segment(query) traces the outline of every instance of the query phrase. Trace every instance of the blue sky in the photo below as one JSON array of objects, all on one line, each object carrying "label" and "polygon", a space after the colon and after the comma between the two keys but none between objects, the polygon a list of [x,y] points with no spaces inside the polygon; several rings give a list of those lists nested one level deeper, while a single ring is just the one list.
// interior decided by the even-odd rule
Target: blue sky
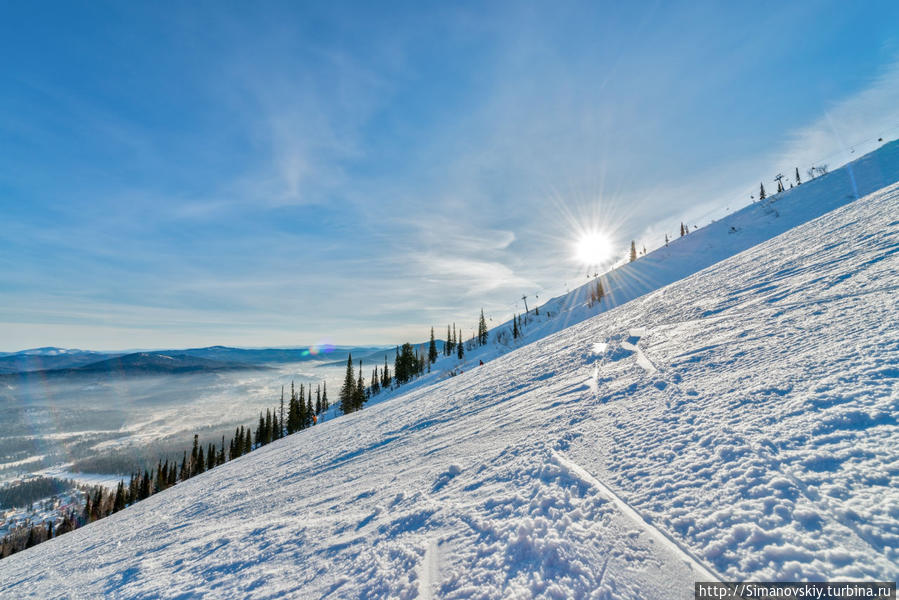
[{"label": "blue sky", "polygon": [[548,298],[584,281],[585,269],[572,258],[576,231],[598,226],[612,233],[623,255],[631,238],[653,248],[683,220],[700,224],[745,204],[761,179],[816,162],[843,163],[856,143],[881,135],[899,137],[899,11],[896,2],[725,3],[721,2],[449,3],[5,2],[0,9],[0,351],[47,345],[104,349],[234,345],[303,345],[325,340],[337,343],[394,343],[425,338],[431,325],[474,322],[481,306],[497,320],[519,310],[522,293]]}]

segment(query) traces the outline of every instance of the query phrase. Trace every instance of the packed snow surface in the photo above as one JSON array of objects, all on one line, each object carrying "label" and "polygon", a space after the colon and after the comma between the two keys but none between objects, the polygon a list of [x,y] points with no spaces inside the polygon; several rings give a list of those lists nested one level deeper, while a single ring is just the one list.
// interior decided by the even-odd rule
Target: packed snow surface
[{"label": "packed snow surface", "polygon": [[452,377],[290,436],[154,496],[132,508],[0,561],[0,597],[417,598],[690,598],[694,580],[898,579],[899,573],[899,330],[896,326],[899,291],[899,184],[833,211],[689,277]]}]

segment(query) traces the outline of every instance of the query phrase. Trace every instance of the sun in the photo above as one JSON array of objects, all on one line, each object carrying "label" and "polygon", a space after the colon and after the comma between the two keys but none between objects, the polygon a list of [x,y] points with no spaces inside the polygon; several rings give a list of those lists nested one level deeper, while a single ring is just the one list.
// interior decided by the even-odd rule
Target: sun
[{"label": "sun", "polygon": [[575,255],[578,260],[585,265],[599,265],[605,262],[611,258],[613,251],[611,242],[608,236],[600,232],[595,231],[582,234],[575,244]]}]

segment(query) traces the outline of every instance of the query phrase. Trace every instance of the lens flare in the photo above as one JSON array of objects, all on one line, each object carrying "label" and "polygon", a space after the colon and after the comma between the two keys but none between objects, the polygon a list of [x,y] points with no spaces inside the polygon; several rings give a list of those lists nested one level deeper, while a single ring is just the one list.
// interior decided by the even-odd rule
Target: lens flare
[{"label": "lens flare", "polygon": [[595,231],[583,233],[575,245],[575,254],[577,259],[585,265],[599,265],[605,262],[611,258],[613,253],[613,248],[608,236],[601,232]]},{"label": "lens flare", "polygon": [[312,346],[307,350],[303,351],[303,356],[307,356],[309,355],[316,356],[320,354],[326,354],[332,352],[335,348],[335,346],[329,342],[322,341]]}]

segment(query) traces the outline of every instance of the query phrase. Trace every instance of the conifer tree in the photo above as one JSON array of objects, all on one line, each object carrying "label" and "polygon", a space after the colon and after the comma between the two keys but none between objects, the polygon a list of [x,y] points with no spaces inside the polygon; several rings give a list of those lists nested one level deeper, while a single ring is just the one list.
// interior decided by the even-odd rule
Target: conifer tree
[{"label": "conifer tree", "polygon": [[384,366],[382,370],[382,377],[381,386],[384,390],[390,387],[391,378],[387,360],[387,356],[385,354],[385,361]]},{"label": "conifer tree", "polygon": [[311,386],[309,392],[309,396],[307,400],[306,407],[306,412],[307,418],[306,427],[311,427],[314,423],[314,413],[311,400]]},{"label": "conifer tree", "polygon": [[225,441],[225,436],[223,435],[221,440],[221,444],[219,452],[217,458],[216,465],[221,465],[225,463],[227,459],[225,453],[225,449],[224,445]]},{"label": "conifer tree", "polygon": [[797,186],[802,184],[801,183],[800,174],[799,175],[798,167],[796,167],[795,170],[795,182]]},{"label": "conifer tree", "polygon": [[759,200],[763,200],[766,199],[766,194],[764,188],[763,183],[760,183],[760,187]]},{"label": "conifer tree", "polygon": [[200,446],[197,452],[197,457],[195,465],[193,472],[194,475],[199,474],[205,471],[206,463],[203,448]]},{"label": "conifer tree", "polygon": [[347,414],[353,411],[353,405],[355,386],[355,381],[351,353],[348,357],[344,383],[339,395],[340,409],[343,414]]},{"label": "conifer tree", "polygon": [[486,323],[483,309],[481,309],[478,326],[478,332],[477,339],[479,345],[485,345],[488,340],[488,331]]},{"label": "conifer tree", "polygon": [[429,349],[428,354],[428,358],[430,364],[436,362],[438,355],[435,339],[434,333],[434,329],[435,328],[431,327]]},{"label": "conifer tree", "polygon": [[297,399],[297,420],[296,431],[299,431],[307,427],[307,423],[312,420],[311,418],[307,413],[305,401],[303,397],[305,392],[302,385],[300,389],[300,394]]},{"label": "conifer tree", "polygon": [[424,369],[424,362],[423,357],[416,356],[416,351],[410,343],[406,342],[403,345],[401,350],[397,348],[397,353],[395,361],[395,377],[397,385],[405,383],[413,378]]},{"label": "conifer tree", "polygon": [[359,361],[358,380],[354,389],[353,402],[354,410],[361,410],[366,399],[365,392],[365,387],[362,372],[362,360]]},{"label": "conifer tree", "polygon": [[297,431],[304,429],[311,425],[313,419],[313,415],[307,402],[307,392],[311,399],[311,384],[307,387],[305,384],[301,383],[297,399],[297,412],[298,416]]},{"label": "conifer tree", "polygon": [[298,429],[299,415],[296,394],[292,383],[291,389],[291,393],[288,404],[288,411],[286,429],[288,435],[295,433]]},{"label": "conifer tree", "polygon": [[284,388],[282,384],[280,403],[280,409],[278,433],[278,438],[283,437],[282,431],[284,428],[284,392]]},{"label": "conifer tree", "polygon": [[685,234],[685,228],[683,222],[681,222],[680,225],[680,235],[682,238]]},{"label": "conifer tree", "polygon": [[327,411],[329,408],[329,402],[327,396],[326,382],[322,382],[322,399],[323,411]]},{"label": "conifer tree", "polygon": [[459,360],[463,359],[464,355],[463,342],[462,344],[461,341],[456,344],[457,356]]},{"label": "conifer tree", "polygon": [[113,505],[113,512],[117,512],[125,508],[125,501],[124,484],[122,480],[120,480],[117,486],[114,500]]},{"label": "conifer tree", "polygon": [[264,444],[265,430],[265,419],[261,411],[260,412],[259,420],[255,436],[255,444],[257,448],[262,446]]},{"label": "conifer tree", "polygon": [[665,237],[665,246],[668,247],[669,243],[669,239],[666,232]]},{"label": "conifer tree", "polygon": [[[144,500],[150,496],[150,476],[149,472],[145,468],[141,481],[139,496],[139,500]],[[97,498],[102,500],[102,497]]]},{"label": "conifer tree", "polygon": [[31,526],[25,544],[25,549],[30,548],[37,544],[34,526]]},{"label": "conifer tree", "polygon": [[598,278],[596,281],[595,287],[590,290],[590,306],[600,301],[604,295],[604,292],[601,281]]},{"label": "conifer tree", "polygon": [[198,435],[194,433],[193,446],[191,456],[191,460],[188,469],[188,477],[192,477],[193,475],[197,473],[197,466],[199,449],[198,440]]},{"label": "conifer tree", "polygon": [[637,257],[637,253],[635,243],[632,239],[630,249],[630,262],[632,262],[636,261]]},{"label": "conifer tree", "polygon": [[242,453],[245,454],[249,453],[252,449],[252,441],[249,427],[247,427],[244,432],[244,448]]},{"label": "conifer tree", "polygon": [[451,326],[447,325],[447,333],[446,338],[444,344],[444,355],[449,356],[451,349],[450,327]]},{"label": "conifer tree", "polygon": [[211,470],[216,466],[217,456],[216,450],[214,444],[210,443],[208,447],[207,456],[207,461],[206,470]]},{"label": "conifer tree", "polygon": [[394,374],[397,385],[400,385],[406,381],[406,377],[405,370],[402,363],[399,350],[399,347],[396,347],[395,353],[394,370]]},{"label": "conifer tree", "polygon": [[519,332],[517,324],[517,315],[513,315],[513,319],[512,320],[513,324],[513,328],[512,332],[513,336],[513,339],[517,339],[519,336]]},{"label": "conifer tree", "polygon": [[[185,450],[183,457],[182,465],[179,474],[179,478],[182,482],[187,480],[190,476],[190,470],[187,454]],[[133,499],[136,500],[136,495]]]}]

